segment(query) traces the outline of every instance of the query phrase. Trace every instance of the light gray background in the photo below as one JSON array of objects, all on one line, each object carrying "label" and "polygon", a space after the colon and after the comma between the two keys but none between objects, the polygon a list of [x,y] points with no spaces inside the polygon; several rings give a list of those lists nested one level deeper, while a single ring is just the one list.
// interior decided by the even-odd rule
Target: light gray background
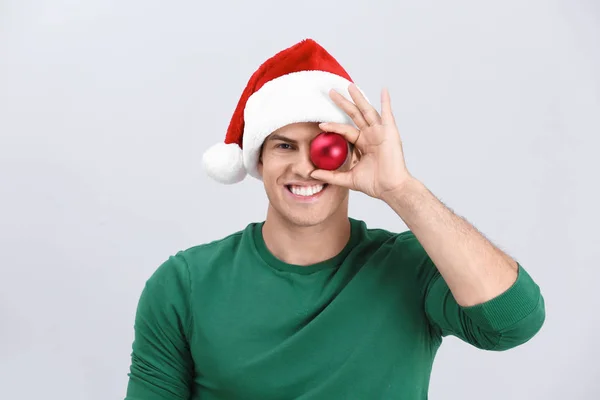
[{"label": "light gray background", "polygon": [[[0,0],[0,399],[119,399],[125,394],[136,304],[144,282],[164,259],[178,250],[221,237],[264,217],[267,199],[259,182],[250,178],[236,186],[222,186],[207,179],[199,165],[203,149],[222,139],[234,108],[249,76],[265,58],[305,37],[313,37],[333,53],[378,106],[381,86],[389,87],[410,170],[457,213],[463,215],[506,251],[521,261],[541,286],[546,299],[547,319],[542,331],[527,345],[505,353],[482,352],[452,338],[446,340],[434,365],[430,399],[570,399],[600,399],[598,267],[600,106],[600,7],[598,1],[350,1],[325,0],[300,2],[265,1],[34,1]],[[386,205],[359,194],[351,195],[351,214],[373,225],[401,232],[406,226]]]}]

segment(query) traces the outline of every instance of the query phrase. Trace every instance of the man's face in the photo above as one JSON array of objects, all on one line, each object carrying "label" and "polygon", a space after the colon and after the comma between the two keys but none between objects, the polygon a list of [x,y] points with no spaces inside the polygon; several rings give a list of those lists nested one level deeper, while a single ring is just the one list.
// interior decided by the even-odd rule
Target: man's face
[{"label": "man's face", "polygon": [[[262,152],[258,167],[271,207],[284,219],[296,225],[307,226],[319,224],[337,212],[347,212],[348,189],[342,187],[324,184],[310,177],[310,173],[316,169],[310,159],[310,143],[321,131],[317,123],[295,123],[283,127],[272,133],[263,144]],[[339,170],[348,170],[356,159],[350,152],[346,162]]]}]

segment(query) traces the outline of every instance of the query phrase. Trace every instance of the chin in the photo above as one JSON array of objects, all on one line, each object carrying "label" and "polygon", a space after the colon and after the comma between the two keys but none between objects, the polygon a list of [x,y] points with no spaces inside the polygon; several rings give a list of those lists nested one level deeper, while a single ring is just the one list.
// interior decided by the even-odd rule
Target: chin
[{"label": "chin", "polygon": [[330,215],[321,215],[318,213],[311,213],[306,211],[304,212],[290,212],[282,214],[283,219],[289,222],[290,224],[301,227],[307,227],[316,226],[324,222]]},{"label": "chin", "polygon": [[[288,193],[277,193],[282,196],[272,196],[273,200],[270,205],[283,221],[292,225],[300,227],[305,227],[318,226],[339,212],[342,205],[345,199],[342,193],[334,187],[328,187],[321,195],[318,200],[291,199]],[[282,190],[289,191],[288,187]]]}]

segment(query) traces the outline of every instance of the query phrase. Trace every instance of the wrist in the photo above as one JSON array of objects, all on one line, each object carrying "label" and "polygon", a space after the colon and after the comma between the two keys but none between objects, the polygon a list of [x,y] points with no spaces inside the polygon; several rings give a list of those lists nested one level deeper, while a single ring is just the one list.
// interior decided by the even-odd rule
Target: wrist
[{"label": "wrist", "polygon": [[380,197],[380,199],[389,205],[393,207],[410,201],[410,199],[415,197],[415,195],[420,195],[426,191],[425,186],[420,181],[410,175],[405,181],[398,185],[394,189],[384,192]]}]

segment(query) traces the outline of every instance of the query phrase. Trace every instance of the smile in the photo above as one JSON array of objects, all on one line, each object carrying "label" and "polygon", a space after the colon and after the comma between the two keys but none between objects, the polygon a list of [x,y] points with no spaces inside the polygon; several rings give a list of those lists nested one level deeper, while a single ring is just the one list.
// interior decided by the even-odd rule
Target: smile
[{"label": "smile", "polygon": [[306,186],[290,185],[285,185],[288,191],[294,195],[299,197],[306,198],[311,198],[315,197],[321,193],[327,186],[327,184],[317,184],[315,185]]}]

